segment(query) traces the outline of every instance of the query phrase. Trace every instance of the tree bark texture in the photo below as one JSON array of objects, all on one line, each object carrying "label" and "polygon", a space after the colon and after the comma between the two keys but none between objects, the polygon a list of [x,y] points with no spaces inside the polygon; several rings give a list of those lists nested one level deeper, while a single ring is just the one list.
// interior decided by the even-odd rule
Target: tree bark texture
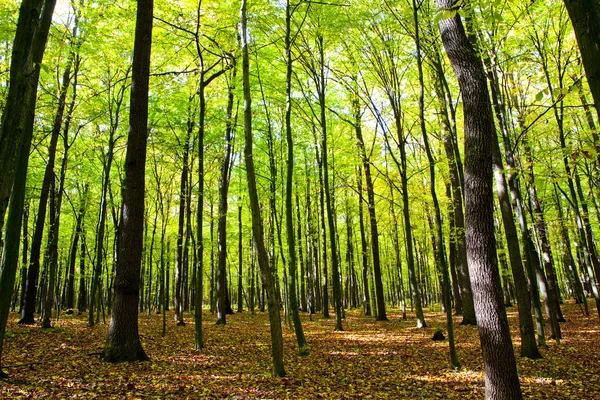
[{"label": "tree bark texture", "polygon": [[143,245],[146,152],[148,132],[148,96],[153,14],[153,0],[138,0],[133,60],[129,130],[125,163],[125,174],[122,192],[123,198],[121,223],[114,289],[114,307],[102,356],[108,362],[148,360],[141,344],[138,331],[138,313],[140,274]]},{"label": "tree bark texture", "polygon": [[600,119],[600,17],[600,2],[593,0],[564,0],[565,5],[574,28],[575,33],[578,43],[588,83],[590,87],[596,110]]},{"label": "tree bark texture", "polygon": [[[500,278],[498,270],[494,234],[492,176],[492,167],[491,163],[493,139],[495,132],[493,117],[483,65],[469,42],[459,15],[455,14],[452,18],[442,19],[439,23],[443,44],[457,77],[461,89],[465,119],[465,211],[467,254],[469,270],[473,291],[475,309],[484,361],[486,399],[522,399],[508,322],[504,307]],[[437,0],[437,7],[441,10],[453,10],[453,0]]]}]

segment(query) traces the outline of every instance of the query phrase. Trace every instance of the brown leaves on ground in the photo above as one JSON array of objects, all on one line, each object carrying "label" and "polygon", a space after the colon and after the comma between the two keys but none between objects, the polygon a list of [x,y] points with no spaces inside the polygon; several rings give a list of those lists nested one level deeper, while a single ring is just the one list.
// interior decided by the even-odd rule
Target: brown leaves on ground
[{"label": "brown leaves on ground", "polygon": [[[457,346],[462,368],[456,372],[449,368],[447,341],[435,342],[431,339],[436,329],[446,327],[441,311],[425,314],[429,328],[417,329],[413,320],[402,321],[397,309],[388,312],[389,322],[377,322],[355,310],[347,312],[343,332],[334,332],[334,319],[325,320],[303,315],[303,324],[310,351],[310,356],[298,357],[293,330],[284,327],[286,378],[273,378],[270,374],[270,343],[267,314],[246,312],[230,316],[226,326],[215,326],[213,316],[205,314],[204,334],[206,348],[199,352],[193,350],[194,336],[193,318],[186,313],[187,326],[177,326],[170,313],[166,338],[161,337],[161,315],[140,316],[140,330],[145,351],[151,358],[151,362],[110,364],[99,359],[98,354],[103,346],[107,324],[88,329],[86,316],[65,316],[49,330],[17,325],[18,314],[10,314],[3,361],[11,378],[0,382],[0,397],[93,398],[272,398],[324,399],[328,398],[419,399],[480,398],[484,397],[482,363],[476,327],[455,325]],[[544,358],[540,360],[517,359],[524,397],[532,399],[600,399],[599,320],[593,317],[585,318],[574,304],[563,307],[567,323],[561,324],[564,338],[559,345],[550,339],[548,348],[541,349]],[[518,331],[516,310],[513,306],[509,311],[514,346],[518,353]]]}]

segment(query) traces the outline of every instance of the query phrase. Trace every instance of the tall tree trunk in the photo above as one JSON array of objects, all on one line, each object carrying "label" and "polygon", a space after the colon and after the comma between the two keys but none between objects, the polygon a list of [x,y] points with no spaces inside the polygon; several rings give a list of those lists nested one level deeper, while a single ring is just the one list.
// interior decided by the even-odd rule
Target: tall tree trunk
[{"label": "tall tree trunk", "polygon": [[473,295],[470,280],[466,254],[465,231],[465,223],[463,207],[464,179],[462,172],[462,165],[458,149],[454,107],[451,98],[440,54],[436,51],[431,59],[437,78],[434,87],[440,103],[440,114],[445,130],[443,137],[444,148],[448,162],[451,187],[451,197],[453,205],[453,219],[451,223],[452,227],[450,233],[451,239],[456,247],[454,261],[457,265],[456,272],[460,293],[460,303],[456,302],[456,313],[463,316],[461,325],[476,325],[476,321],[473,300]]},{"label": "tall tree trunk", "polygon": [[243,279],[242,281],[243,274],[243,270],[242,266],[243,262],[243,243],[242,239],[243,237],[242,214],[242,207],[241,204],[238,208],[238,272],[237,295],[237,312],[243,312]]},{"label": "tall tree trunk", "polygon": [[[286,1],[286,27],[285,42],[286,64],[286,90],[285,117],[285,125],[287,149],[287,164],[286,179],[285,202],[285,214],[289,264],[289,281],[288,294],[290,305],[289,305],[298,347],[298,351],[300,355],[308,355],[309,352],[299,314],[299,310],[297,296],[297,273],[296,242],[293,217],[293,199],[292,195],[293,187],[294,163],[294,145],[291,121],[292,102],[291,91],[292,75],[293,71],[292,66],[292,46],[294,40],[291,33],[291,19],[294,11],[291,7],[289,0]],[[300,219],[296,222],[300,225]]]},{"label": "tall tree trunk", "polygon": [[178,226],[178,233],[176,245],[176,253],[175,282],[175,318],[178,322],[179,327],[186,325],[183,318],[184,302],[184,261],[185,263],[184,255],[185,251],[184,242],[190,233],[186,231],[186,218],[189,207],[186,203],[189,198],[188,194],[189,156],[191,135],[194,125],[194,120],[192,116],[191,104],[194,97],[190,96],[188,108],[188,120],[185,140],[183,144],[183,148],[182,169],[180,183]]},{"label": "tall tree trunk", "polygon": [[225,152],[221,167],[219,182],[219,202],[217,226],[218,246],[218,256],[216,276],[217,308],[217,325],[226,325],[226,315],[230,309],[230,305],[228,301],[227,262],[227,228],[228,194],[230,179],[230,174],[232,151],[232,145],[234,124],[233,120],[234,94],[234,83],[236,72],[235,67],[233,71],[232,81],[228,90],[228,98],[226,114],[225,147]]},{"label": "tall tree trunk", "polygon": [[600,63],[597,62],[600,58],[600,5],[597,1],[577,0],[564,0],[565,5],[572,23],[578,43],[588,83],[590,87],[596,110],[600,119]]},{"label": "tall tree trunk", "polygon": [[531,208],[532,217],[541,246],[542,257],[548,282],[548,293],[549,299],[553,304],[553,311],[556,315],[557,321],[561,323],[565,321],[560,307],[558,281],[554,264],[554,261],[550,244],[547,227],[542,208],[535,185],[535,180],[531,155],[531,148],[525,135],[523,138],[523,145],[528,167],[526,172],[528,180],[528,191]]},{"label": "tall tree trunk", "polygon": [[50,193],[50,187],[54,178],[54,170],[58,140],[61,130],[69,85],[70,85],[72,60],[70,60],[67,65],[63,74],[63,79],[61,87],[57,109],[51,134],[45,171],[42,185],[34,234],[32,241],[31,256],[28,272],[25,301],[22,313],[22,317],[19,323],[24,324],[34,324],[34,315],[39,276],[42,241],[46,218],[48,198]]},{"label": "tall tree trunk", "polygon": [[515,283],[519,318],[519,324],[521,340],[521,356],[533,359],[541,358],[535,339],[533,320],[531,312],[531,295],[528,290],[527,279],[524,268],[520,250],[517,230],[513,215],[513,210],[510,202],[508,186],[506,182],[497,136],[492,137],[492,156],[497,193],[499,200],[504,230],[506,238],[510,263]]},{"label": "tall tree trunk", "polygon": [[33,128],[37,92],[40,70],[56,0],[22,0],[12,50],[8,92],[0,126],[0,171],[4,171],[0,175],[0,233],[4,225],[5,217],[14,183],[18,158],[22,149],[21,145],[27,141],[29,133]]},{"label": "tall tree trunk", "polygon": [[23,241],[22,248],[21,265],[21,269],[20,296],[20,302],[19,313],[21,312],[24,304],[24,300],[26,287],[27,271],[28,252],[29,246],[29,242],[28,225],[30,208],[29,207],[29,203],[25,203],[24,205],[22,227],[23,231],[22,235]]},{"label": "tall tree trunk", "polygon": [[307,312],[306,280],[307,266],[305,262],[303,247],[302,222],[300,208],[300,202],[299,197],[296,191],[295,197],[296,201],[297,229],[297,235],[299,242],[298,248],[298,252],[300,268],[300,308],[303,312]]},{"label": "tall tree trunk", "polygon": [[28,162],[32,139],[37,89],[41,65],[55,4],[55,0],[47,0],[42,11],[40,1],[24,1],[21,6],[13,48],[13,57],[11,61],[11,72],[9,92],[2,118],[0,137],[0,163],[2,173],[0,183],[0,231],[3,225],[5,214],[8,207],[7,224],[5,234],[5,241],[0,262],[0,287],[4,288],[0,294],[0,377],[7,376],[1,369],[1,358],[3,350],[3,343],[19,258],[19,245],[24,204]]},{"label": "tall tree trunk", "polygon": [[[323,35],[317,35],[317,44],[319,52],[319,65],[318,88],[320,89],[318,94],[320,110],[321,138],[321,162],[323,170],[323,190],[325,193],[325,197],[327,220],[331,258],[332,279],[334,307],[336,322],[335,331],[342,331],[342,314],[341,293],[336,234],[334,219],[334,201],[332,192],[330,186],[328,156],[325,91],[326,87],[324,50]],[[324,303],[324,309],[328,306]]]},{"label": "tall tree trunk", "polygon": [[[419,121],[424,145],[429,163],[430,181],[430,191],[434,208],[437,246],[437,258],[439,262],[443,278],[442,282],[447,321],[447,329],[449,346],[450,368],[459,368],[460,364],[455,347],[452,315],[451,298],[451,287],[447,262],[445,253],[443,231],[440,207],[437,196],[436,188],[435,161],[432,154],[426,129],[425,110],[425,86],[423,72],[421,53],[420,30],[418,16],[418,11],[422,3],[417,4],[417,0],[412,1],[415,30],[415,39],[417,58],[418,73],[420,86],[419,97]],[[436,245],[436,241],[433,241],[434,249]]]},{"label": "tall tree trunk", "polygon": [[138,332],[138,312],[140,273],[143,245],[146,152],[148,129],[148,95],[150,60],[152,36],[153,0],[138,0],[133,57],[129,130],[125,163],[125,173],[122,192],[123,199],[121,220],[122,224],[119,234],[119,249],[114,287],[114,306],[106,341],[102,355],[103,359],[110,362],[147,360],[148,358],[142,347]]},{"label": "tall tree trunk", "polygon": [[249,71],[248,42],[246,15],[246,0],[241,0],[240,23],[242,50],[242,56],[244,103],[244,125],[245,139],[244,152],[250,204],[252,215],[252,229],[263,285],[267,291],[271,338],[272,370],[273,375],[277,377],[285,376],[283,361],[283,342],[280,313],[275,291],[275,283],[270,269],[268,255],[264,243],[264,234],[256,183],[252,146],[252,116]]},{"label": "tall tree trunk", "polygon": [[571,242],[568,231],[565,225],[565,220],[563,214],[561,202],[555,187],[555,193],[557,208],[559,215],[559,219],[562,243],[564,247],[563,254],[563,264],[567,274],[568,280],[571,281],[571,285],[573,288],[573,293],[576,303],[583,303],[583,308],[585,316],[589,316],[589,312],[587,303],[579,273],[572,254],[571,247]]},{"label": "tall tree trunk", "polygon": [[82,239],[83,233],[83,221],[85,217],[86,209],[87,186],[86,185],[80,201],[79,211],[76,217],[76,225],[69,255],[68,278],[67,284],[65,306],[67,310],[75,308],[75,273],[78,249],[79,249],[79,243]]},{"label": "tall tree trunk", "polygon": [[368,208],[371,230],[371,245],[374,275],[373,277],[375,285],[376,300],[377,304],[377,320],[384,321],[388,320],[386,313],[380,257],[379,240],[378,226],[377,221],[375,205],[375,197],[373,181],[371,174],[371,163],[367,155],[363,138],[362,131],[361,113],[359,100],[357,94],[353,99],[354,127],[360,155],[362,160],[365,178],[367,194]]},{"label": "tall tree trunk", "polygon": [[357,167],[357,190],[359,194],[359,222],[361,241],[362,267],[363,291],[363,312],[365,316],[371,316],[370,296],[369,285],[369,268],[368,251],[363,213],[363,204],[362,173],[361,168]]},{"label": "tall tree trunk", "polygon": [[[467,252],[470,276],[473,289],[475,309],[484,362],[486,399],[522,399],[508,322],[503,303],[502,292],[497,262],[494,233],[492,180],[492,148],[495,131],[492,112],[483,65],[475,52],[466,35],[460,16],[454,11],[454,16],[440,21],[439,25],[444,47],[457,76],[463,99],[465,119],[465,201]],[[453,0],[437,0],[437,6],[440,11],[453,10]]]}]

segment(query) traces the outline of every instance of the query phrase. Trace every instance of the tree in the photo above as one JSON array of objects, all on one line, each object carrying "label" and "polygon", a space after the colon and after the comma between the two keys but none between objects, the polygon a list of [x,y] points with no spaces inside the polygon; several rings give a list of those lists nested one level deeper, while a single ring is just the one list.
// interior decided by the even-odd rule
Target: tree
[{"label": "tree", "polygon": [[600,63],[597,62],[600,58],[600,3],[595,0],[590,1],[582,0],[564,0],[565,5],[572,23],[579,46],[586,75],[591,91],[598,117],[600,119]]},{"label": "tree", "polygon": [[[286,82],[285,127],[286,134],[287,152],[286,188],[285,195],[285,210],[287,241],[289,258],[289,289],[288,289],[291,313],[295,331],[298,347],[299,355],[308,355],[308,349],[299,315],[297,295],[297,273],[296,242],[294,229],[292,193],[293,185],[294,163],[294,144],[292,132],[291,118],[292,106],[291,92],[292,74],[292,49],[293,43],[297,35],[292,36],[291,29],[291,19],[294,12],[300,3],[299,2],[293,10],[288,0],[286,4],[286,33],[285,38]],[[298,226],[300,226],[300,220],[297,220]]]},{"label": "tree", "polygon": [[455,347],[452,315],[451,298],[450,292],[451,288],[448,267],[446,259],[444,243],[443,230],[440,207],[436,190],[436,185],[435,162],[430,145],[426,127],[425,110],[425,87],[423,69],[423,62],[421,56],[421,46],[419,22],[419,12],[424,2],[412,1],[413,16],[415,28],[415,42],[416,48],[419,83],[419,124],[427,157],[429,163],[430,179],[430,188],[435,216],[435,224],[436,230],[434,244],[437,243],[437,256],[434,250],[434,255],[439,263],[442,271],[443,299],[446,308],[447,328],[448,335],[450,364],[452,368],[459,368],[460,364],[458,358]]},{"label": "tree", "polygon": [[[24,1],[21,6],[13,48],[13,57],[11,61],[11,72],[9,93],[3,114],[0,135],[0,158],[2,175],[0,182],[0,230],[3,225],[5,213],[8,205],[8,214],[5,241],[0,262],[0,328],[0,362],[1,360],[4,338],[19,257],[19,245],[24,204],[28,162],[32,139],[37,89],[41,65],[56,2],[52,0],[45,1],[42,8],[42,1]],[[0,377],[7,376],[0,368]]]},{"label": "tree", "polygon": [[150,59],[152,38],[153,0],[138,0],[133,58],[130,113],[125,170],[122,193],[123,199],[119,248],[114,285],[114,306],[102,358],[108,362],[147,360],[147,356],[142,348],[138,332],[138,313],[140,274],[143,243],[146,149],[148,132],[148,100]]},{"label": "tree", "polygon": [[227,277],[227,227],[228,195],[232,157],[234,121],[233,111],[234,103],[234,82],[236,74],[236,70],[234,67],[228,91],[226,114],[226,127],[224,136],[225,148],[225,153],[222,161],[219,180],[219,197],[218,218],[217,222],[218,228],[218,264],[216,278],[217,276],[217,325],[226,325],[226,314],[232,313],[229,299]]},{"label": "tree", "polygon": [[493,214],[492,170],[491,164],[493,137],[495,130],[491,105],[483,66],[467,37],[461,19],[452,0],[437,0],[438,12],[442,13],[442,19],[438,22],[444,47],[457,77],[462,95],[465,119],[465,214],[468,264],[473,291],[475,309],[484,361],[486,398],[495,399],[522,399],[508,323],[504,307],[496,254]]},{"label": "tree", "polygon": [[242,51],[242,70],[244,101],[244,131],[245,135],[244,154],[250,204],[252,216],[252,232],[263,283],[267,293],[268,308],[270,324],[272,365],[272,372],[274,376],[279,377],[285,376],[283,360],[283,341],[279,305],[275,291],[275,284],[269,264],[268,255],[264,243],[264,234],[256,183],[252,144],[252,115],[249,73],[248,38],[246,12],[247,5],[246,0],[242,0],[240,11],[240,31]]}]

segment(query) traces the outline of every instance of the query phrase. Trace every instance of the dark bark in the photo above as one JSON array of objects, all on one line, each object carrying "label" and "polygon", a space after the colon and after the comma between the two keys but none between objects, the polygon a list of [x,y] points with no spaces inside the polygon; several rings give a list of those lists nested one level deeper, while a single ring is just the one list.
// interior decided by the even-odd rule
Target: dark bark
[{"label": "dark bark", "polygon": [[368,251],[363,213],[363,202],[362,175],[362,171],[359,166],[357,169],[357,190],[359,194],[359,222],[361,242],[362,266],[363,292],[362,300],[363,302],[363,311],[365,316],[371,316],[370,296],[369,285],[369,268]]},{"label": "dark bark", "polygon": [[[217,325],[226,325],[226,316],[229,312],[230,304],[227,300],[228,299],[227,264],[227,230],[228,194],[230,179],[230,172],[232,155],[234,122],[233,111],[234,104],[233,81],[229,89],[226,116],[226,125],[224,141],[225,143],[225,152],[221,167],[219,182],[219,201],[217,225],[218,257],[216,275],[217,313]],[[235,80],[236,69],[234,67],[232,81]]]},{"label": "dark bark", "polygon": [[[293,217],[293,203],[292,199],[294,166],[294,145],[291,122],[292,100],[291,94],[292,72],[292,47],[294,40],[291,31],[291,20],[294,10],[290,4],[290,0],[287,0],[286,7],[286,29],[285,42],[286,64],[286,92],[285,115],[285,126],[287,150],[286,188],[285,193],[285,214],[289,264],[289,280],[288,291],[289,305],[298,347],[298,351],[300,355],[308,355],[309,352],[299,314],[299,310],[297,296],[297,271],[296,242]],[[300,225],[300,219],[296,222]]]},{"label": "dark bark", "polygon": [[[493,139],[495,135],[493,116],[483,66],[467,37],[459,15],[455,14],[451,18],[440,20],[439,25],[445,50],[457,76],[463,99],[465,122],[465,203],[467,253],[470,276],[473,290],[475,309],[484,362],[486,398],[494,399],[521,399],[522,397],[508,322],[504,307],[496,254],[493,215],[492,168],[491,164]],[[437,0],[438,10],[452,10],[453,4],[451,0]]]},{"label": "dark bark", "polygon": [[194,126],[194,120],[192,116],[191,105],[193,97],[190,96],[188,110],[188,121],[185,140],[182,145],[183,149],[182,168],[180,183],[178,226],[178,232],[176,246],[175,289],[175,319],[178,321],[178,325],[186,325],[183,318],[184,304],[184,266],[185,260],[184,255],[187,246],[184,247],[184,240],[189,236],[189,231],[185,232],[187,211],[190,207],[187,201],[189,198],[188,192],[189,170],[189,155],[191,134]]},{"label": "dark bark", "polygon": [[242,281],[243,271],[242,265],[243,263],[243,244],[242,239],[243,235],[242,222],[242,208],[240,205],[238,208],[238,272],[237,295],[237,312],[243,312],[243,279]]},{"label": "dark bark", "polygon": [[75,308],[75,274],[77,255],[80,246],[79,245],[83,232],[83,221],[85,217],[86,207],[86,190],[85,188],[80,201],[80,206],[76,218],[76,224],[75,231],[71,245],[69,256],[68,276],[66,292],[65,306],[67,310]]},{"label": "dark bark", "polygon": [[245,138],[244,153],[248,186],[248,191],[252,216],[252,229],[263,285],[266,288],[270,323],[272,364],[272,372],[274,376],[281,377],[285,376],[283,361],[283,342],[280,313],[275,291],[275,283],[270,269],[268,255],[264,243],[264,234],[256,183],[252,145],[252,119],[251,98],[249,76],[249,63],[247,37],[246,10],[246,0],[242,0],[240,15],[240,22],[243,64],[244,116],[244,126]]},{"label": "dark bark", "polygon": [[[385,48],[383,52],[378,49],[379,44],[370,44],[370,56],[378,79],[385,92],[393,114],[393,123],[396,136],[392,137],[387,126],[382,120],[382,116],[379,110],[372,103],[372,110],[385,135],[386,144],[390,150],[390,154],[400,173],[403,218],[406,241],[406,253],[409,285],[416,316],[416,324],[418,328],[426,327],[420,290],[416,272],[414,249],[409,202],[409,190],[408,185],[409,177],[406,147],[408,136],[404,129],[402,103],[399,70],[397,53],[398,49],[393,43],[385,39],[385,34],[380,27],[375,26],[376,33]],[[394,141],[400,155],[400,160],[392,153],[390,140]]]},{"label": "dark bark", "polygon": [[590,87],[596,110],[600,119],[600,64],[598,61],[600,58],[600,5],[597,1],[579,0],[564,0],[570,18],[575,32],[582,58],[587,80]]},{"label": "dark bark", "polygon": [[[330,187],[328,155],[325,93],[326,84],[323,36],[317,35],[317,43],[319,51],[319,75],[316,77],[319,83],[317,85],[320,110],[321,138],[321,144],[322,150],[321,155],[321,159],[323,171],[323,190],[325,193],[325,197],[327,220],[331,258],[332,279],[334,307],[336,319],[336,323],[335,330],[342,331],[342,314],[341,293],[339,269],[339,261],[338,257],[336,232],[334,220],[334,201],[332,191]],[[324,309],[328,306],[324,302]]]},{"label": "dark bark", "polygon": [[28,131],[33,129],[33,123],[40,68],[53,12],[55,1],[31,0],[25,0],[21,3],[12,50],[8,93],[6,99],[0,127],[0,179],[0,233],[3,227],[15,176],[18,159],[21,149],[21,145],[27,137]]},{"label": "dark bark", "polygon": [[62,82],[57,109],[51,134],[45,171],[40,196],[37,216],[30,254],[30,262],[29,266],[24,306],[22,312],[22,317],[19,323],[24,324],[34,324],[34,314],[36,303],[40,265],[40,260],[43,236],[45,226],[48,200],[50,193],[50,187],[55,176],[54,170],[57,146],[63,120],[63,116],[66,105],[66,99],[71,77],[71,59],[65,69]]},{"label": "dark bark", "polygon": [[23,231],[22,236],[23,240],[22,249],[22,259],[20,291],[20,299],[19,314],[22,310],[23,306],[26,287],[27,271],[27,266],[29,243],[28,225],[30,208],[28,203],[25,203],[23,213],[23,218],[22,227]]},{"label": "dark bark", "polygon": [[456,313],[463,316],[461,325],[476,325],[476,321],[473,300],[473,295],[470,280],[466,254],[464,209],[463,208],[464,180],[462,173],[462,164],[457,146],[455,112],[450,94],[439,52],[435,52],[431,60],[435,68],[435,72],[437,76],[436,83],[434,87],[440,101],[440,114],[445,130],[443,137],[443,143],[448,162],[451,187],[451,197],[453,205],[453,217],[450,234],[455,247],[454,261],[456,265],[456,272],[460,293],[460,303],[456,303]]},{"label": "dark bark", "polygon": [[442,275],[442,286],[443,298],[446,309],[448,341],[449,343],[449,356],[451,368],[459,368],[460,366],[455,346],[452,315],[451,298],[450,292],[451,288],[448,267],[445,252],[442,221],[440,207],[437,196],[436,188],[435,161],[430,146],[426,128],[425,111],[425,87],[421,54],[420,30],[419,28],[418,11],[421,3],[417,4],[417,0],[412,1],[415,30],[415,38],[418,72],[420,86],[419,95],[419,123],[424,145],[429,163],[430,181],[430,191],[434,208],[436,233],[433,241],[434,249],[437,247],[437,259],[439,262]]},{"label": "dark bark", "polygon": [[375,288],[377,308],[377,320],[384,321],[388,320],[386,313],[382,276],[381,269],[378,226],[377,221],[375,205],[375,195],[373,181],[371,174],[371,163],[366,151],[362,132],[361,111],[358,96],[353,97],[354,127],[360,156],[362,161],[364,171],[367,194],[367,202],[371,231],[371,245],[373,265],[373,279],[375,284]]},{"label": "dark bark", "polygon": [[140,274],[143,243],[146,151],[148,131],[148,95],[150,60],[152,36],[153,0],[138,0],[133,58],[129,129],[122,194],[123,198],[121,223],[116,271],[114,283],[114,305],[105,345],[102,354],[103,359],[110,362],[148,360],[141,344],[138,331],[138,311]]},{"label": "dark bark", "polygon": [[533,359],[541,358],[535,339],[533,320],[531,310],[531,295],[528,289],[527,279],[521,254],[517,230],[509,197],[509,190],[503,170],[504,170],[497,137],[495,135],[492,139],[492,149],[494,169],[497,193],[499,199],[500,207],[511,267],[515,283],[517,302],[519,317],[519,324],[521,339],[521,356]]},{"label": "dark bark", "polygon": [[9,92],[2,118],[0,137],[0,165],[2,173],[0,179],[0,231],[3,227],[5,214],[8,207],[8,214],[4,245],[0,265],[0,340],[0,377],[7,376],[1,369],[1,359],[6,326],[19,258],[19,246],[25,195],[28,162],[32,139],[37,89],[41,65],[55,5],[55,0],[47,0],[42,11],[40,1],[24,1],[21,6],[13,48],[9,86]]},{"label": "dark bark", "polygon": [[297,236],[299,241],[298,248],[298,252],[300,268],[300,308],[303,312],[307,312],[306,280],[307,266],[305,262],[304,255],[303,247],[302,222],[300,210],[300,201],[297,192],[295,196],[296,200],[297,230]]},{"label": "dark bark", "polygon": [[561,233],[561,237],[564,248],[562,258],[564,267],[566,271],[568,280],[570,281],[573,291],[573,296],[577,304],[578,303],[583,303],[583,310],[585,315],[589,317],[589,312],[587,303],[579,273],[572,254],[571,247],[571,242],[568,231],[565,225],[565,220],[563,216],[562,205],[555,186],[555,193]]}]

